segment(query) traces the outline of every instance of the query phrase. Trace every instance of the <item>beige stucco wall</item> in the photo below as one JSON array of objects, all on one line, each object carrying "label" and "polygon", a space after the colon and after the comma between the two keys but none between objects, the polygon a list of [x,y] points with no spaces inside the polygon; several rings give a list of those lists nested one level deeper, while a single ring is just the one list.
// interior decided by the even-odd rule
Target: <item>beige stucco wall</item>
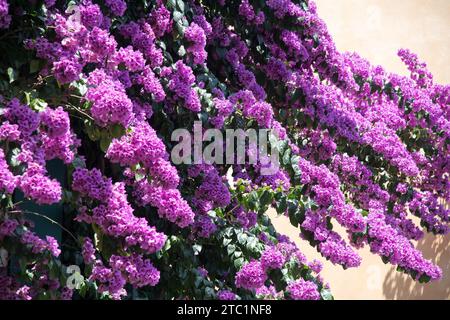
[{"label": "beige stucco wall", "polygon": [[409,48],[419,55],[422,59],[426,61],[437,82],[442,83],[450,83],[450,0],[316,0],[319,14],[327,24],[339,50],[344,51],[355,51],[373,63],[382,65],[389,71],[406,74],[406,69],[396,55],[399,48]]},{"label": "beige stucco wall", "polygon": [[[427,63],[438,83],[450,83],[450,0],[316,0],[319,13],[326,22],[339,50],[344,51],[355,51],[375,64],[383,65],[388,71],[407,74],[406,69],[395,55],[399,48],[409,48],[421,56]],[[419,284],[396,272],[394,268],[388,265],[384,265],[379,257],[371,254],[368,249],[359,250],[364,262],[359,269],[344,270],[327,262],[305,242],[299,239],[298,232],[284,217],[278,217],[272,212],[272,219],[277,229],[287,234],[299,244],[303,252],[311,259],[317,258],[325,262],[323,276],[330,284],[336,299],[450,299],[450,237],[439,237],[427,236],[415,245],[423,251],[425,256],[439,265],[444,270],[444,278],[439,282],[425,285]]]}]

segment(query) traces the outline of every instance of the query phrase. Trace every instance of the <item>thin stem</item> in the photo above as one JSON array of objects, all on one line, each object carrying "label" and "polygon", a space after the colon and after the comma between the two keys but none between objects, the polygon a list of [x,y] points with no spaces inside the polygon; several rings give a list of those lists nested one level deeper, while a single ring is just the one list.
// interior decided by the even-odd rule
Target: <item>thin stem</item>
[{"label": "thin stem", "polygon": [[70,97],[76,98],[81,100],[86,99],[84,97],[72,94],[69,94]]},{"label": "thin stem", "polygon": [[14,213],[26,213],[34,215],[45,219],[49,221],[54,224],[58,225],[61,229],[68,233],[74,240],[77,244],[78,243],[78,239],[66,228],[56,221],[50,218],[49,217],[39,213],[27,210],[14,210],[9,212]]},{"label": "thin stem", "polygon": [[90,115],[73,105],[69,103],[68,102],[67,106],[75,110],[89,119],[89,120],[94,121],[94,120]]},{"label": "thin stem", "polygon": [[226,216],[230,215],[234,210],[241,206],[239,203],[238,205],[237,205],[231,209],[231,210],[226,213]]},{"label": "thin stem", "polygon": [[13,203],[13,207],[15,207],[23,203],[25,201],[22,200],[20,201],[19,201],[15,203]]}]

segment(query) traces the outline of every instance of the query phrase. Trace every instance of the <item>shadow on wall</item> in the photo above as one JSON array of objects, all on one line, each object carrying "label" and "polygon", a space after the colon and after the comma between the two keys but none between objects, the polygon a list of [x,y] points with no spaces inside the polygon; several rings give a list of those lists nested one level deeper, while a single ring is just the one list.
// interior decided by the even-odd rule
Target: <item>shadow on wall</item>
[{"label": "shadow on wall", "polygon": [[426,258],[431,260],[443,270],[443,279],[437,282],[425,284],[421,284],[411,279],[413,278],[397,272],[393,266],[386,275],[383,285],[383,293],[386,299],[416,300],[421,299],[450,299],[450,278],[449,274],[450,268],[450,236],[441,236],[437,237],[432,235],[427,235],[418,242],[416,248],[423,252]]}]

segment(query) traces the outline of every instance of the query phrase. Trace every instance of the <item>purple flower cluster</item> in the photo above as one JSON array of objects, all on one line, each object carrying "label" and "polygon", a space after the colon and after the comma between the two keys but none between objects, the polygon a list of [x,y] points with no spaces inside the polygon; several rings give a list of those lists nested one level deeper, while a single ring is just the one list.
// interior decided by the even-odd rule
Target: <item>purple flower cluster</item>
[{"label": "purple flower cluster", "polygon": [[296,281],[289,283],[286,289],[290,296],[294,300],[320,300],[320,295],[317,285],[313,282],[301,279]]},{"label": "purple flower cluster", "polygon": [[296,5],[289,0],[266,0],[266,5],[273,10],[274,10],[275,16],[280,19],[284,18],[286,16],[300,16],[301,12],[301,8]]},{"label": "purple flower cluster", "polygon": [[31,163],[28,167],[25,172],[21,177],[19,183],[19,187],[24,192],[25,197],[33,199],[36,203],[41,204],[51,204],[59,202],[61,198],[62,190],[60,185],[58,181],[53,179],[48,178],[45,174],[46,174],[45,168],[41,167],[40,165]]},{"label": "purple flower cluster", "polygon": [[421,87],[427,87],[433,85],[433,77],[431,73],[427,70],[427,66],[425,62],[420,62],[418,56],[409,50],[407,49],[400,49],[398,53],[399,56],[408,68],[411,73],[411,78]]},{"label": "purple flower cluster", "polygon": [[70,129],[70,124],[69,115],[64,111],[62,107],[58,107],[57,109],[46,108],[40,115],[41,119],[41,123],[46,126],[48,136],[52,138],[60,136],[66,134]]},{"label": "purple flower cluster", "polygon": [[158,215],[162,218],[164,218],[178,225],[179,227],[184,228],[190,225],[194,222],[194,217],[195,215],[186,200],[183,199],[178,189],[168,189],[150,184],[145,180],[140,180],[135,187],[135,195],[139,203],[143,205],[150,204],[158,209]]},{"label": "purple flower cluster", "polygon": [[166,151],[164,143],[158,138],[154,129],[146,122],[140,122],[134,126],[130,127],[129,133],[118,139],[114,139],[108,149],[106,156],[111,162],[118,163],[123,166],[130,166],[141,163],[146,167],[152,167],[157,160],[166,156]]},{"label": "purple flower cluster", "polygon": [[185,31],[184,38],[189,42],[189,46],[187,48],[187,52],[191,53],[193,57],[193,62],[196,64],[202,64],[206,61],[207,57],[207,52],[205,51],[206,41],[206,36],[204,30],[197,24],[194,21]]},{"label": "purple flower cluster", "polygon": [[262,175],[256,179],[255,183],[262,185],[267,185],[271,187],[271,188],[275,190],[279,187],[286,191],[291,187],[289,175],[282,169],[279,169],[275,174],[269,175]]},{"label": "purple flower cluster", "polygon": [[213,207],[226,207],[230,203],[231,197],[228,187],[224,184],[224,180],[219,174],[217,170],[214,166],[210,165],[200,165],[196,167],[191,167],[191,177],[196,177],[200,175],[203,177],[202,182],[198,189],[196,190],[195,195],[197,199],[203,201],[210,202]]},{"label": "purple flower cluster", "polygon": [[249,2],[248,0],[242,0],[240,5],[239,6],[239,15],[240,15],[245,19],[247,23],[252,24],[259,25],[263,24],[265,20],[265,16],[263,11],[259,11],[258,14],[256,14],[253,7]]},{"label": "purple flower cluster", "polygon": [[335,232],[328,229],[326,220],[319,211],[313,212],[307,210],[305,219],[301,226],[306,230],[312,233],[313,240],[319,242],[318,249],[322,255],[331,261],[332,263],[341,265],[345,268],[357,267],[361,264],[361,259],[357,253],[353,251],[351,247]]},{"label": "purple flower cluster", "polygon": [[169,81],[168,87],[174,94],[177,97],[184,100],[185,107],[190,110],[194,112],[199,112],[201,109],[201,105],[199,97],[197,91],[193,87],[195,81],[195,77],[191,68],[184,64],[180,59],[175,65],[175,67],[170,76]]},{"label": "purple flower cluster", "polygon": [[37,236],[37,235],[30,231],[27,231],[22,234],[21,238],[21,242],[30,248],[31,252],[35,254],[40,254],[47,250],[54,256],[57,257],[59,256],[61,252],[58,245],[57,240],[50,236],[46,236],[46,240],[43,240]]},{"label": "purple flower cluster", "polygon": [[0,148],[0,191],[12,194],[18,183],[18,179],[10,170],[7,162],[6,161],[3,149]]},{"label": "purple flower cluster", "polygon": [[283,255],[280,251],[275,248],[271,247],[272,248],[268,248],[263,252],[260,260],[262,268],[265,270],[272,269],[280,269],[283,265],[285,261],[284,259],[285,259]]},{"label": "purple flower cluster", "polygon": [[145,218],[138,218],[134,216],[132,206],[127,202],[127,197],[123,183],[112,184],[111,180],[102,176],[100,172],[96,169],[90,171],[86,169],[77,169],[74,173],[72,187],[74,191],[78,191],[84,196],[98,200],[101,204],[88,210],[84,209],[77,218],[79,221],[83,221],[89,223],[94,223],[100,227],[104,233],[112,237],[123,239],[126,248],[136,246],[148,253],[153,253],[159,251],[163,246],[166,240],[166,236],[156,231],[154,227],[149,226]]},{"label": "purple flower cluster", "polygon": [[398,138],[393,130],[388,128],[385,123],[377,122],[375,126],[364,135],[363,140],[367,144],[372,146],[375,151],[383,155],[393,165],[397,167],[410,177],[418,174],[418,169],[416,164],[404,145]]},{"label": "purple flower cluster", "polygon": [[53,72],[56,78],[60,84],[66,84],[78,80],[82,70],[82,66],[76,59],[72,58],[64,58],[60,60],[53,63]]},{"label": "purple flower cluster", "polygon": [[[149,64],[152,68],[157,67],[162,65],[163,59],[162,51],[158,48],[155,42],[156,38],[155,33],[150,24],[146,22],[142,22],[138,23],[134,22],[129,22],[131,23],[120,25],[120,31],[123,36],[130,39],[133,47],[143,53],[144,57],[148,60]],[[157,22],[158,26],[162,29],[156,31],[160,33],[166,30],[163,24],[166,23],[162,20]]]},{"label": "purple flower cluster", "polygon": [[151,12],[149,20],[153,30],[156,37],[161,37],[166,33],[170,32],[172,28],[172,24],[171,15],[170,11],[161,3],[159,3],[157,8]]},{"label": "purple flower cluster", "polygon": [[236,287],[245,289],[249,290],[253,290],[258,288],[264,285],[265,281],[267,280],[267,276],[260,262],[256,261],[253,261],[246,264],[240,269],[236,275],[235,281]]},{"label": "purple flower cluster", "polygon": [[427,191],[425,192],[415,192],[413,199],[408,203],[408,207],[410,211],[421,219],[425,224],[427,229],[434,232],[438,234],[447,234],[450,232],[450,228],[449,224],[450,220],[450,209],[446,207],[440,200],[438,196],[431,192]]},{"label": "purple flower cluster", "polygon": [[160,273],[150,261],[137,252],[141,250],[149,255],[158,251],[164,246],[167,236],[156,231],[154,227],[149,226],[146,219],[134,216],[132,206],[128,203],[125,188],[123,183],[112,184],[111,179],[102,176],[99,170],[77,169],[73,175],[73,190],[79,192],[83,197],[95,199],[100,203],[93,207],[81,206],[77,220],[99,226],[103,234],[119,240],[122,245],[122,250],[132,253],[124,256],[112,255],[109,261],[109,268],[103,265],[100,260],[96,260],[95,249],[90,239],[85,239],[82,252],[85,263],[94,265],[90,279],[100,283],[99,288],[100,292],[108,292],[113,298],[117,299],[126,294],[124,287],[127,282],[136,287],[140,287],[149,285],[154,286],[159,282]]},{"label": "purple flower cluster", "polygon": [[150,260],[144,259],[139,255],[132,255],[128,257],[118,256],[112,255],[109,261],[112,270],[116,271],[120,271],[125,277],[128,283],[129,283],[135,287],[151,286],[155,286],[159,282],[160,274],[158,270],[154,267]]},{"label": "purple flower cluster", "polygon": [[153,95],[153,99],[157,102],[161,102],[165,100],[166,95],[161,83],[151,68],[147,66],[140,74],[135,77],[135,82],[143,87],[143,92]]},{"label": "purple flower cluster", "polygon": [[2,239],[2,241],[5,236],[11,236],[15,231],[19,224],[16,220],[11,219],[5,220],[4,221],[0,223],[0,239]]},{"label": "purple flower cluster", "polygon": [[217,293],[217,298],[220,300],[236,300],[236,294],[228,290],[222,290]]},{"label": "purple flower cluster", "polygon": [[242,90],[230,97],[230,101],[238,106],[243,111],[243,115],[256,120],[258,124],[261,128],[271,128],[274,120],[273,118],[274,116],[272,107],[269,103],[265,102],[257,101],[252,92],[248,90]]},{"label": "purple flower cluster", "polygon": [[95,253],[95,249],[91,239],[85,237],[82,249],[82,253],[83,259],[86,264],[92,264],[96,259]]},{"label": "purple flower cluster", "polygon": [[307,51],[303,45],[302,45],[301,41],[296,33],[291,31],[283,30],[281,34],[281,38],[284,43],[288,49],[288,51],[292,53],[294,56],[299,57],[303,60],[307,60],[309,57],[309,55]]},{"label": "purple flower cluster", "polygon": [[179,177],[176,169],[166,158],[167,156],[165,147],[162,141],[156,135],[156,133],[147,122],[142,122],[131,128],[130,132],[119,140],[115,139],[111,144],[105,156],[113,162],[118,163],[124,166],[130,166],[140,164],[144,167],[140,174],[148,174],[148,179],[152,180],[150,184],[147,179],[137,181],[135,193],[139,199],[140,204],[150,204],[158,208],[159,215],[177,224],[181,227],[185,227],[193,223],[194,215],[186,201],[182,199],[181,195],[177,187],[179,183]]},{"label": "purple flower cluster", "polygon": [[244,210],[242,207],[240,207],[234,211],[234,217],[235,215],[237,221],[240,226],[247,230],[255,226],[257,222],[257,215],[255,212],[249,211]]},{"label": "purple flower cluster", "polygon": [[376,253],[385,258],[393,265],[397,265],[413,275],[414,279],[419,279],[423,276],[426,276],[433,280],[441,279],[442,275],[442,271],[430,261],[425,260],[420,251],[416,250],[410,242],[391,226],[386,223],[383,211],[378,208],[374,207],[370,212],[368,217],[369,229],[368,235],[370,248],[372,252]]},{"label": "purple flower cluster", "polygon": [[217,128],[222,128],[226,119],[227,118],[231,115],[234,109],[234,107],[232,103],[227,99],[217,97],[213,99],[214,105],[217,111],[217,115],[215,116],[211,119],[211,123]]},{"label": "purple flower cluster", "polygon": [[140,51],[136,51],[130,46],[124,48],[120,48],[114,55],[111,59],[111,63],[118,66],[123,64],[126,69],[132,72],[140,71],[144,69],[146,62],[143,55]]},{"label": "purple flower cluster", "polygon": [[205,215],[200,215],[196,217],[196,220],[193,226],[194,234],[195,234],[199,237],[204,238],[209,238],[217,231],[217,227],[216,225],[209,216]]},{"label": "purple flower cluster", "polygon": [[31,136],[39,127],[40,119],[39,114],[33,111],[29,106],[21,104],[18,99],[14,98],[9,102],[7,110],[5,114],[5,118],[12,124],[18,125],[20,133],[23,138]]},{"label": "purple flower cluster", "polygon": [[98,262],[94,265],[91,276],[88,278],[92,281],[99,283],[98,289],[100,293],[108,293],[112,299],[117,300],[121,299],[121,297],[126,295],[127,293],[124,287],[126,284],[126,279],[122,274],[120,270],[114,270],[110,268],[104,266],[101,262]]},{"label": "purple flower cluster", "polygon": [[11,276],[0,274],[0,300],[30,300],[33,298],[30,294],[30,287],[26,285],[22,286]]},{"label": "purple flower cluster", "polygon": [[123,0],[105,0],[105,2],[111,12],[116,16],[123,16],[127,8],[127,5],[125,1]]},{"label": "purple flower cluster", "polygon": [[311,196],[321,208],[331,208],[329,211],[330,216],[336,218],[338,222],[353,232],[359,232],[363,231],[366,225],[364,217],[351,206],[346,204],[344,195],[340,189],[340,182],[337,176],[331,172],[328,168],[323,165],[319,166],[313,166],[310,162],[300,158],[299,166],[302,173],[301,180],[302,183],[311,186]]},{"label": "purple flower cluster", "polygon": [[193,22],[194,22],[203,29],[204,32],[207,38],[208,40],[208,38],[212,33],[213,32],[211,24],[207,21],[207,19],[203,13],[202,14],[198,14],[193,17]]},{"label": "purple flower cluster", "polygon": [[72,162],[74,158],[76,149],[79,144],[79,142],[75,135],[70,131],[70,122],[68,113],[64,111],[61,106],[56,109],[47,108],[40,114],[41,118],[41,124],[45,127],[41,137],[43,144],[43,148],[45,152],[45,156],[47,160],[58,158],[62,160],[66,163]]},{"label": "purple flower cluster", "polygon": [[8,15],[9,8],[9,5],[7,0],[0,0],[0,29],[6,29],[8,28],[11,21],[11,17],[12,16]]},{"label": "purple flower cluster", "polygon": [[9,121],[4,121],[0,126],[0,140],[15,141],[19,139],[20,135],[20,133],[18,125],[14,124],[10,124]]},{"label": "purple flower cluster", "polygon": [[347,190],[351,192],[351,196],[354,201],[359,203],[360,207],[367,209],[369,208],[370,201],[376,200],[380,203],[385,204],[390,200],[390,196],[388,192],[384,190],[377,184],[373,182],[373,175],[371,171],[355,157],[350,157],[347,155],[338,155],[333,158],[332,163],[333,172],[338,175],[340,179],[346,186]]},{"label": "purple flower cluster", "polygon": [[105,126],[117,123],[126,127],[130,122],[132,116],[133,104],[127,95],[123,86],[118,80],[115,80],[105,74],[102,80],[95,77],[91,76],[88,82],[91,86],[86,96],[87,99],[93,103],[90,109],[91,115],[100,126]]},{"label": "purple flower cluster", "polygon": [[276,289],[272,284],[271,286],[267,287],[268,286],[263,286],[257,289],[256,289],[255,293],[256,295],[259,299],[270,300],[275,300],[280,299],[283,293],[283,291],[279,292]]},{"label": "purple flower cluster", "polygon": [[82,5],[78,7],[80,11],[81,21],[84,26],[88,28],[99,27],[102,23],[104,18],[100,8],[98,5],[94,4],[89,0],[87,0]]}]

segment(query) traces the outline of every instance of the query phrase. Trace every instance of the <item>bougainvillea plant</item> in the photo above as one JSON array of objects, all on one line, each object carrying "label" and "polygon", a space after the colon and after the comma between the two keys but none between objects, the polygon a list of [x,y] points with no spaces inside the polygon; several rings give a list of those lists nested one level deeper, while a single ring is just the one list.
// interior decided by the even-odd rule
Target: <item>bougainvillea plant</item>
[{"label": "bougainvillea plant", "polygon": [[[399,50],[399,55],[412,74],[408,77],[392,74],[354,54],[338,52],[313,1],[304,0],[80,0],[0,0],[0,256],[0,299],[332,299],[330,288],[320,274],[322,266],[318,261],[308,261],[293,241],[276,231],[266,211],[272,207],[299,229],[299,235],[331,262],[346,268],[357,268],[362,261],[356,249],[366,246],[383,260],[420,282],[440,280],[443,272],[412,245],[426,233],[445,234],[449,232],[449,210],[442,204],[450,200],[450,86],[436,84],[424,63],[408,50]],[[192,132],[199,121],[204,130],[271,129],[270,145],[279,155],[279,169],[267,176],[261,164],[175,163],[169,157],[176,144],[172,139],[173,130],[182,128]],[[61,239],[40,235],[34,226],[32,217],[38,217],[63,229]],[[62,208],[63,222],[53,221],[45,212],[54,206]],[[65,179],[57,179],[51,172],[55,164],[63,168]],[[332,229],[337,223],[347,230],[348,238]]]}]

